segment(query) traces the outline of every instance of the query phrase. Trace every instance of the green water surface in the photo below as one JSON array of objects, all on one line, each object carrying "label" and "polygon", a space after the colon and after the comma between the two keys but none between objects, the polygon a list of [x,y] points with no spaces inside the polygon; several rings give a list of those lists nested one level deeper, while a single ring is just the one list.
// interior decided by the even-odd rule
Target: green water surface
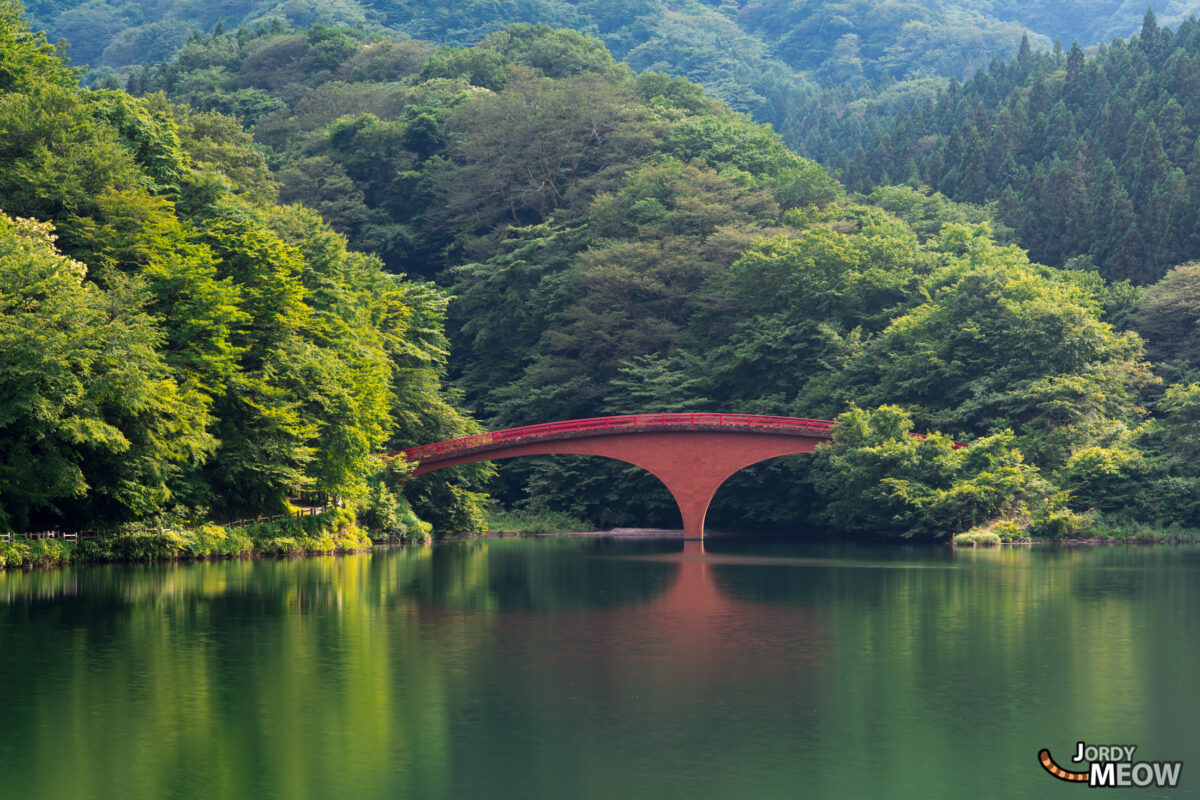
[{"label": "green water surface", "polygon": [[1200,547],[1007,548],[1000,550],[795,545],[730,538],[705,542],[539,537],[463,541],[356,556],[0,573],[0,798],[894,798],[1087,797],[1098,791],[1056,781],[1035,760],[1044,746],[1069,770],[1076,742],[1138,745],[1136,760],[1184,760],[1179,788],[1107,790],[1105,797],[1198,797],[1200,788]]}]

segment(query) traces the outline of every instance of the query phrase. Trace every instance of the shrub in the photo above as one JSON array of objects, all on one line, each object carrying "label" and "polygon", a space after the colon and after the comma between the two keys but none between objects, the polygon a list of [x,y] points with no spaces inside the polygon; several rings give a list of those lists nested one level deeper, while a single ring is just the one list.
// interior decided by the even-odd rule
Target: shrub
[{"label": "shrub", "polygon": [[958,534],[954,538],[954,544],[961,546],[965,545],[978,546],[999,546],[1001,543],[1001,538],[997,533],[980,531],[970,531]]},{"label": "shrub", "polygon": [[40,539],[30,543],[28,548],[27,561],[29,565],[42,567],[63,564],[67,559],[68,549],[61,541],[50,539]]},{"label": "shrub", "polygon": [[331,553],[335,551],[337,546],[334,537],[327,533],[318,537],[304,537],[299,540],[299,545],[305,553]]},{"label": "shrub", "polygon": [[1042,539],[1056,541],[1078,537],[1094,523],[1093,515],[1077,513],[1064,506],[1049,504],[1034,512],[1028,530],[1029,535],[1035,539]]},{"label": "shrub", "polygon": [[999,520],[990,526],[990,530],[998,535],[1002,542],[1027,542],[1031,540],[1028,530],[1030,519],[1027,515],[1018,518]]},{"label": "shrub", "polygon": [[207,523],[187,532],[185,542],[182,549],[183,554],[192,558],[201,558],[209,556],[223,554],[223,547],[228,536],[224,528],[218,525]]},{"label": "shrub", "polygon": [[419,522],[403,495],[393,492],[381,482],[371,485],[357,512],[358,522],[377,538],[385,540],[404,540],[409,537],[410,531],[419,530]]},{"label": "shrub", "polygon": [[250,537],[243,528],[225,529],[225,539],[221,543],[218,552],[224,556],[242,556],[252,554],[254,550],[254,543]]},{"label": "shrub", "polygon": [[71,560],[76,563],[81,563],[95,561],[111,560],[112,554],[110,548],[105,546],[101,541],[93,539],[89,539],[80,542],[74,549],[71,555]]},{"label": "shrub", "polygon": [[136,530],[119,534],[108,541],[113,557],[119,559],[137,561],[157,560],[160,556],[160,550],[158,538],[154,533],[144,530]]},{"label": "shrub", "polygon": [[14,541],[9,543],[0,544],[0,567],[15,568],[24,566],[28,563],[29,549],[29,543],[22,541]]},{"label": "shrub", "polygon": [[295,538],[283,536],[279,536],[270,539],[260,540],[258,550],[265,554],[281,555],[294,554],[302,554],[303,548]]},{"label": "shrub", "polygon": [[547,509],[515,509],[507,510],[496,507],[487,509],[487,524],[489,530],[508,533],[537,533],[574,532],[591,530],[594,526],[590,523],[569,513]]}]

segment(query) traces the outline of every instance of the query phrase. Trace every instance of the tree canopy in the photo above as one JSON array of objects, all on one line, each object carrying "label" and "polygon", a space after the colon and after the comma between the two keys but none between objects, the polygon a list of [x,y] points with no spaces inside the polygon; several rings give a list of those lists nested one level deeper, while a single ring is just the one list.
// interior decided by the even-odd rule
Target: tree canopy
[{"label": "tree canopy", "polygon": [[[3,110],[0,237],[1,468],[0,522],[7,527],[102,524],[147,517],[172,508],[207,510],[219,517],[278,509],[299,490],[350,498],[362,495],[377,466],[373,454],[432,437],[443,438],[475,430],[473,421],[454,407],[441,383],[446,366],[444,292],[383,271],[376,257],[347,250],[345,241],[307,208],[277,204],[275,183],[247,134],[230,118],[173,105],[160,95],[139,99],[119,91],[78,89],[56,50],[28,31],[9,4],[0,19],[0,106]],[[474,514],[475,495],[462,491],[434,512]]]}]

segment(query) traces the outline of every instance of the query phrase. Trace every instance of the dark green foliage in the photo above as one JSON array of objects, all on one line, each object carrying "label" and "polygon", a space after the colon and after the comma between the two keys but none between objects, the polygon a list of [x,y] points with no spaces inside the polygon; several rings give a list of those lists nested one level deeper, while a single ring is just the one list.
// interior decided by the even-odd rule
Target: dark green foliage
[{"label": "dark green foliage", "polygon": [[1183,21],[1175,33],[1159,27],[1150,13],[1137,36],[1103,45],[1090,57],[1076,43],[1065,56],[1033,52],[1005,64],[996,62],[963,84],[898,111],[880,110],[875,127],[839,139],[820,155],[843,166],[848,185],[856,189],[889,182],[920,182],[960,201],[996,203],[997,215],[1036,261],[1055,265],[1090,264],[1109,280],[1148,284],[1160,278],[1170,266],[1200,257],[1200,223],[1193,212],[1200,200],[1200,164],[1194,144],[1200,117],[1200,24],[1194,18]]},{"label": "dark green foliage", "polygon": [[1157,361],[1181,361],[1191,368],[1200,367],[1200,263],[1189,263],[1174,268],[1158,283],[1148,288],[1138,304],[1131,320],[1135,329],[1146,340],[1148,353]]},{"label": "dark green foliage", "polygon": [[1161,525],[1176,524],[1192,527],[1200,526],[1200,383],[1170,385],[1157,407],[1158,418],[1143,429],[1137,443],[1147,459],[1141,483],[1144,493],[1124,510],[1138,518]]}]

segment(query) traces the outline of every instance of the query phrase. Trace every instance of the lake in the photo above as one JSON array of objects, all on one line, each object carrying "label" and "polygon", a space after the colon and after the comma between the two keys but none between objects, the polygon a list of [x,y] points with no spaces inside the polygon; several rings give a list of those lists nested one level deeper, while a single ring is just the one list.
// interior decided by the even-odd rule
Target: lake
[{"label": "lake", "polygon": [[1033,547],[992,549],[798,544],[731,537],[706,540],[528,537],[466,540],[345,557],[92,567],[0,574],[0,798],[783,798],[1078,797],[1088,790],[1052,778],[1036,761],[1043,746],[1069,771],[1077,743],[1137,746],[1135,761],[1183,760],[1179,788],[1110,790],[1104,797],[1200,797],[1200,547]]}]

